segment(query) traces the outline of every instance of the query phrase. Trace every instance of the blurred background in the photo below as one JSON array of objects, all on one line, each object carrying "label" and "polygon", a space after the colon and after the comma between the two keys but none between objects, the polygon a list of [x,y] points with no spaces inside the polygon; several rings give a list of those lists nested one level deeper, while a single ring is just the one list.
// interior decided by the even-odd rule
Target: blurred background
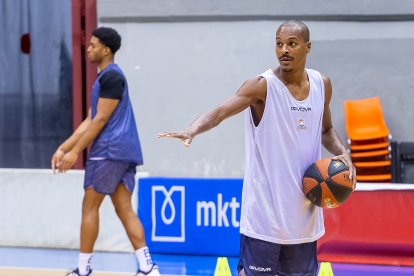
[{"label": "blurred background", "polygon": [[[92,30],[99,26],[114,27],[122,37],[122,46],[114,58],[126,74],[144,155],[144,165],[138,168],[139,192],[135,188],[133,199],[135,208],[139,207],[152,252],[235,257],[229,262],[233,272],[237,263],[239,206],[244,168],[244,115],[240,114],[225,121],[218,127],[196,138],[188,150],[177,140],[155,138],[158,132],[182,130],[197,117],[233,95],[246,80],[279,65],[274,53],[276,28],[287,19],[302,20],[310,29],[312,49],[308,56],[307,67],[318,70],[330,78],[333,86],[333,96],[330,105],[334,127],[355,158],[364,153],[369,159],[361,161],[358,173],[370,169],[381,170],[377,187],[358,181],[357,190],[344,205],[337,209],[325,211],[326,233],[318,249],[320,260],[349,263],[414,266],[414,237],[412,233],[414,218],[410,213],[414,205],[414,183],[414,81],[414,1],[406,0],[294,0],[138,0],[0,0],[0,222],[0,267],[21,266],[62,268],[72,264],[74,253],[39,251],[39,248],[78,249],[83,173],[87,152],[83,154],[73,170],[63,175],[52,175],[50,168],[50,158],[56,149],[86,117],[92,85],[97,75],[97,68],[86,59],[86,50]],[[380,101],[380,116],[386,126],[386,134],[366,143],[380,142],[382,149],[371,152],[351,149],[356,145],[347,128],[345,102],[377,97]],[[155,206],[157,190],[166,201],[167,191],[175,196],[168,204],[181,207],[187,218],[177,229],[187,231],[186,243],[157,243],[153,222],[159,211]],[[131,252],[131,247],[109,201],[105,200],[101,210],[101,230],[96,246],[97,251]],[[200,226],[195,224],[199,201],[219,206],[232,203],[238,214],[231,213],[233,226],[227,227]],[[205,260],[193,265],[194,269],[184,261],[167,257],[162,265],[178,268],[169,270],[170,274],[212,275],[213,268],[199,272]],[[342,269],[342,275],[391,275],[390,269],[352,268]],[[97,262],[100,270],[134,271],[134,259],[127,264],[120,262],[118,267],[106,267],[108,261]],[[27,262],[20,252],[40,256],[36,262]],[[228,241],[231,246],[215,246],[218,237]],[[323,151],[324,158],[331,155]]]}]

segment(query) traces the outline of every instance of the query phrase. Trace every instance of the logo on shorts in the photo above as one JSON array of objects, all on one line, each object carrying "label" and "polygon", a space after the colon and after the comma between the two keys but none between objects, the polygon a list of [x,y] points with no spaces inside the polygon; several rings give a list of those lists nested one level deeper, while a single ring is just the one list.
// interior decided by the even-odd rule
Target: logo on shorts
[{"label": "logo on shorts", "polygon": [[152,241],[175,242],[185,242],[185,186],[171,186],[169,190],[164,186],[152,186],[152,204],[151,208],[152,218],[152,235],[151,237]]},{"label": "logo on shorts", "polygon": [[267,268],[262,267],[258,267],[251,265],[250,264],[249,269],[253,271],[266,272],[271,272],[271,268],[267,267]]}]

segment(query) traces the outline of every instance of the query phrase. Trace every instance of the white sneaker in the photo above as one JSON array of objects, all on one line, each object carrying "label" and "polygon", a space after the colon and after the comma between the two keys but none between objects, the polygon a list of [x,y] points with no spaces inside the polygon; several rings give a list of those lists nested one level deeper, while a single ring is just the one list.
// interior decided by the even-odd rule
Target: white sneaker
[{"label": "white sneaker", "polygon": [[134,276],[161,276],[160,272],[159,274],[158,266],[155,264],[154,264],[151,269],[150,271],[146,272],[144,272],[140,270],[138,270],[137,274]]},{"label": "white sneaker", "polygon": [[65,275],[68,276],[93,276],[92,271],[92,269],[91,269],[87,272],[89,273],[85,275],[81,275],[79,272],[78,268],[77,268],[75,269],[74,269],[70,271]]}]

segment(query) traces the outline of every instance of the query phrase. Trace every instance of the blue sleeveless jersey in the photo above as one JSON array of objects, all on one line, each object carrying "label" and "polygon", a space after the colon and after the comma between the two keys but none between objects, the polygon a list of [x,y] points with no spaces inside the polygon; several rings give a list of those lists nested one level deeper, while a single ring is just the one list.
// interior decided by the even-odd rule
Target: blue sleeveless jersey
[{"label": "blue sleeveless jersey", "polygon": [[100,73],[93,86],[91,98],[91,113],[92,119],[96,116],[100,90],[100,85],[99,80],[107,71],[112,70],[116,71],[125,79],[125,83],[122,98],[107,123],[102,130],[93,143],[90,150],[89,158],[100,158],[132,162],[142,166],[143,160],[142,152],[132,106],[130,100],[128,90],[128,85],[124,74],[117,64],[110,64]]}]

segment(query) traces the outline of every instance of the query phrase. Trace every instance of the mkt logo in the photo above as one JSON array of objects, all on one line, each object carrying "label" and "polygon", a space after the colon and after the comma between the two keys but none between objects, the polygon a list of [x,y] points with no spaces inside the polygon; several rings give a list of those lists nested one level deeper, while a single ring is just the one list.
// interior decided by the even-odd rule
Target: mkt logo
[{"label": "mkt logo", "polygon": [[185,186],[172,186],[167,190],[166,186],[159,185],[151,186],[152,204],[151,208],[152,222],[152,233],[151,237],[152,241],[175,242],[185,242]]},{"label": "mkt logo", "polygon": [[237,228],[241,225],[237,218],[237,212],[240,207],[240,203],[233,196],[230,202],[223,201],[223,197],[222,193],[217,193],[217,202],[211,201],[197,201],[196,206],[196,223],[197,227],[206,227],[210,226],[215,227],[227,227],[231,226]]}]

